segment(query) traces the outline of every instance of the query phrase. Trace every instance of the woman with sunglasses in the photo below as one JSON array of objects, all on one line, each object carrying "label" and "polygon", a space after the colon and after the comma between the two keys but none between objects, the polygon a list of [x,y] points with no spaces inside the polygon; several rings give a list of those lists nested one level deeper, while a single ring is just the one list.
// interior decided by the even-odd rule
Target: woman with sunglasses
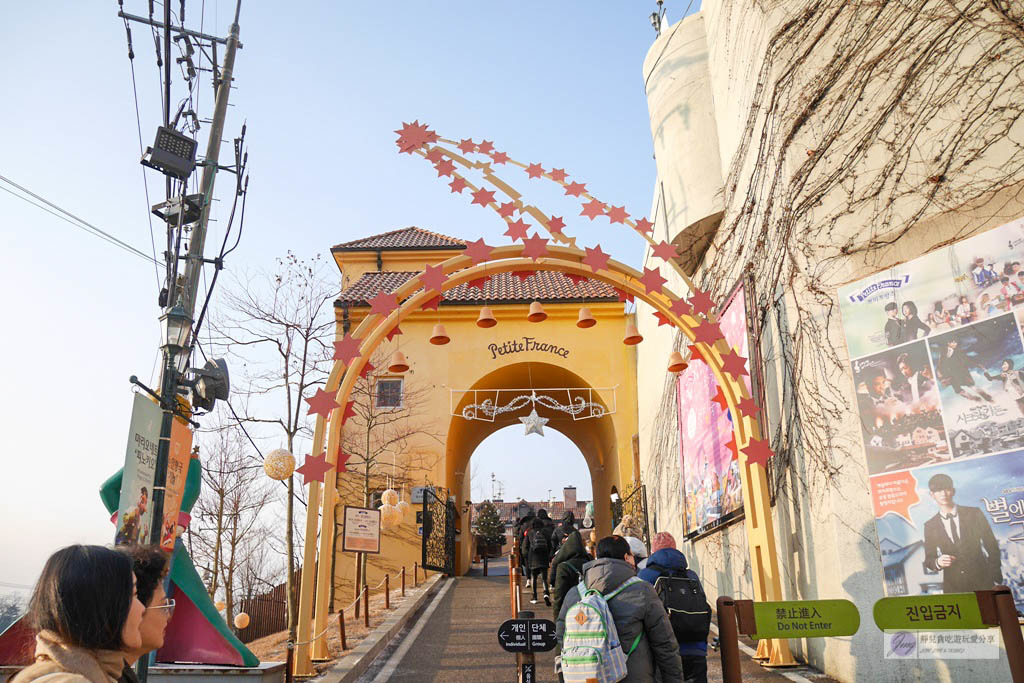
[{"label": "woman with sunglasses", "polygon": [[29,605],[28,622],[36,631],[35,663],[25,668],[12,679],[12,683],[28,683],[45,677],[48,683],[115,683],[121,675],[125,662],[124,652],[141,647],[140,625],[145,608],[136,595],[135,580],[131,560],[124,554],[102,546],[73,545],[57,551],[46,562]]},{"label": "woman with sunglasses", "polygon": [[174,609],[174,601],[167,598],[164,586],[164,580],[168,571],[168,556],[156,546],[127,545],[117,548],[131,559],[136,580],[138,597],[146,608],[140,624],[141,643],[139,647],[128,649],[123,652],[126,663],[120,679],[121,683],[134,683],[138,680],[132,668],[141,657],[162,647],[167,626]]}]

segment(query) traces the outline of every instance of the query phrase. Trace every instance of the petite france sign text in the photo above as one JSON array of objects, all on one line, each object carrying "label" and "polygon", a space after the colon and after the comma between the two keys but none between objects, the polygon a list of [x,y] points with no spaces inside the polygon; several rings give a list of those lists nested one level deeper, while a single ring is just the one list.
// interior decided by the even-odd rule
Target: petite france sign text
[{"label": "petite france sign text", "polygon": [[495,343],[490,344],[487,348],[492,354],[492,359],[496,359],[499,356],[527,352],[545,352],[553,354],[563,358],[567,358],[570,352],[567,348],[561,347],[557,345],[539,341],[533,337],[524,336],[520,338],[508,340],[499,345]]}]

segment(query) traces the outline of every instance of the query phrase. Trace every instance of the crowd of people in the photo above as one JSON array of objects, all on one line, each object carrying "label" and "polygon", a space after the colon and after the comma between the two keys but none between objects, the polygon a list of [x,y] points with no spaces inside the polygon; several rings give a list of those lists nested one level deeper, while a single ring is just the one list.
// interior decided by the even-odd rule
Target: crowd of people
[{"label": "crowd of people", "polygon": [[[551,607],[561,648],[556,663],[560,681],[589,680],[597,661],[608,667],[613,657],[585,657],[576,652],[600,650],[602,645],[612,649],[611,654],[624,657],[625,681],[684,681],[688,683],[707,683],[707,642],[712,616],[700,580],[668,531],[654,534],[649,552],[639,522],[631,515],[625,514],[610,536],[598,539],[591,517],[577,521],[573,512],[568,510],[557,524],[543,508],[519,519],[514,527],[521,567],[526,570],[527,588],[532,589],[531,603],[538,604],[538,588],[543,585],[542,600]],[[586,625],[600,623],[604,619],[589,619],[590,613],[606,610],[614,627],[598,636]]]},{"label": "crowd of people", "polygon": [[163,584],[168,568],[167,556],[156,547],[140,546],[120,546],[114,549],[101,546],[73,545],[54,552],[44,567],[29,604],[28,623],[36,632],[35,661],[12,678],[12,683],[30,683],[46,679],[46,683],[138,683],[133,667],[139,658],[163,646],[165,630],[174,608],[174,601],[167,598]]}]

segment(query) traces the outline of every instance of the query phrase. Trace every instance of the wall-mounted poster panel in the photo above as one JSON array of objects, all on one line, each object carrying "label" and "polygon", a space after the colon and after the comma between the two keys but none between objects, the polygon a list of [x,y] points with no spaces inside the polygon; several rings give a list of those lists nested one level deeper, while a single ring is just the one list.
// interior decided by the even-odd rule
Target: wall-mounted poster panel
[{"label": "wall-mounted poster panel", "polygon": [[[742,490],[737,452],[735,448],[731,415],[713,400],[717,393],[718,386],[710,369],[704,362],[692,360],[688,368],[679,374],[677,380],[679,437],[685,528],[688,537],[701,534],[740,516],[743,509]],[[720,310],[720,323],[727,343],[743,357],[750,358],[752,332],[748,293],[752,287],[748,281],[742,279]],[[761,400],[750,377],[743,378],[755,400]],[[756,377],[757,361],[749,361],[747,367]]]},{"label": "wall-mounted poster panel", "polygon": [[1024,312],[1024,218],[841,288],[839,297],[851,363],[884,572],[886,595],[899,595],[974,591],[1004,583],[1012,588],[1018,610],[1024,610],[1024,336],[1021,329]]}]

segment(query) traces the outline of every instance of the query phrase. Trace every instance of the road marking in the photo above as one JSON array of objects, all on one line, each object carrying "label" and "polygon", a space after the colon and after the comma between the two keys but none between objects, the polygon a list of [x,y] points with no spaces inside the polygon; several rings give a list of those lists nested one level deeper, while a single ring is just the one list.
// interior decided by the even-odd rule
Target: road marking
[{"label": "road marking", "polygon": [[[784,677],[796,683],[813,683],[815,682],[793,671],[788,671],[780,669],[774,669],[765,667],[766,670]],[[756,651],[741,641],[738,644],[739,650],[752,659],[756,657]],[[713,632],[718,635],[718,628],[716,623],[712,622],[710,625]]]},{"label": "road marking", "polygon": [[445,580],[445,584],[437,593],[431,603],[419,618],[417,623],[404,639],[402,643],[371,683],[383,683],[389,680],[414,642],[445,595],[454,583],[454,579]]}]

